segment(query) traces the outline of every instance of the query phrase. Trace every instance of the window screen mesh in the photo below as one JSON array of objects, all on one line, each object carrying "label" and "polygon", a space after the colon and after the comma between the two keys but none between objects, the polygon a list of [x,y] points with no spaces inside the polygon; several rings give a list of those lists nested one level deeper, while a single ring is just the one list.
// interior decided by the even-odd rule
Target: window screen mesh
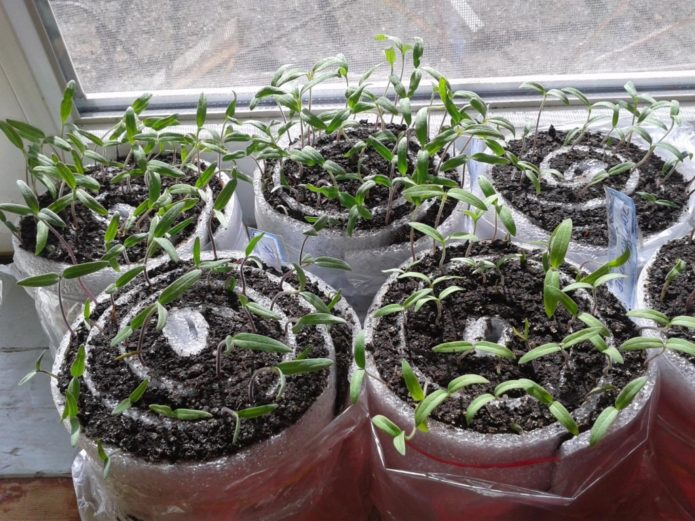
[{"label": "window screen mesh", "polygon": [[[288,62],[304,68],[321,57],[343,52],[349,60],[351,72],[360,73],[382,60],[384,44],[373,40],[375,33],[393,34],[406,38],[417,35],[425,39],[425,62],[452,78],[479,78],[542,74],[571,74],[695,69],[695,1],[673,0],[662,4],[651,0],[576,0],[569,2],[530,0],[279,0],[120,0],[50,0],[59,28],[85,93],[171,89],[196,89],[252,86],[267,83],[277,67]],[[380,70],[382,77],[388,72],[386,66]]]}]

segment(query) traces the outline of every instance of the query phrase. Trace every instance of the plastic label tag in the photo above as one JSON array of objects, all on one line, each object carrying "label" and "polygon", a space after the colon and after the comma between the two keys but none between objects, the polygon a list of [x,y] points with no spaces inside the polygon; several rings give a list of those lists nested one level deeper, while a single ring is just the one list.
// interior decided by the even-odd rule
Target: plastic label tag
[{"label": "plastic label tag", "polygon": [[613,270],[624,275],[626,277],[609,282],[609,287],[628,309],[632,309],[637,275],[637,258],[638,228],[635,204],[631,197],[619,191],[606,187],[605,189],[606,199],[609,245],[608,249],[609,259],[614,259],[620,257],[626,249],[630,249],[630,256],[626,263]]},{"label": "plastic label tag", "polygon": [[254,255],[258,256],[264,263],[280,271],[282,265],[287,261],[286,256],[285,249],[280,236],[267,232],[253,228],[248,228],[249,237],[250,239],[264,233],[263,237],[256,245],[254,251]]}]

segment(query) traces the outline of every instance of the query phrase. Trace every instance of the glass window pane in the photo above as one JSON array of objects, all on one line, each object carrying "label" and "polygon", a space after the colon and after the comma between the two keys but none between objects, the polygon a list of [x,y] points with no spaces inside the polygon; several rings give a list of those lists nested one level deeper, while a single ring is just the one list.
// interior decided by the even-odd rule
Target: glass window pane
[{"label": "glass window pane", "polygon": [[[425,62],[452,78],[487,78],[524,75],[654,71],[695,69],[695,3],[691,0],[671,0],[666,8],[651,0],[576,0],[572,2],[553,2],[532,0],[431,0],[427,2],[412,0],[273,0],[251,1],[229,0],[130,0],[49,0],[83,89],[88,93],[124,91],[256,86],[268,82],[275,68],[288,62],[305,68],[319,58],[341,52],[347,56],[352,73],[360,73],[382,60],[384,44],[373,40],[376,33],[386,33],[408,38],[417,34],[425,40]],[[382,67],[375,77],[385,78],[387,67]]]}]

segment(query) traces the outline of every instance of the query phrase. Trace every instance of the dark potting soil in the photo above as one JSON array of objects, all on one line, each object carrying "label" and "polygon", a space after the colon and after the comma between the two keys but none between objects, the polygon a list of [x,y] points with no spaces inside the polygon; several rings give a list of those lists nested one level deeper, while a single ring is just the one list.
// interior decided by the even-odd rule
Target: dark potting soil
[{"label": "dark potting soil", "polygon": [[[75,207],[76,220],[69,207],[58,214],[68,226],[59,230],[72,249],[78,263],[100,260],[106,252],[104,244],[104,235],[112,215],[100,219],[86,207],[78,202]],[[148,198],[148,190],[143,176],[132,177],[129,187],[125,181],[112,185],[111,180],[123,171],[112,167],[99,166],[86,173],[100,183],[101,189],[98,201],[108,210],[117,204],[126,204],[135,208]],[[36,221],[31,217],[23,217],[19,224],[22,248],[33,253],[36,245]],[[72,264],[71,258],[53,234],[49,233],[47,243],[41,255],[49,260]],[[196,207],[181,215],[175,224],[191,217],[192,223],[171,240],[176,246],[191,236],[195,231],[197,219],[205,204],[201,200]],[[161,177],[162,190],[176,184],[194,184],[198,176],[197,172],[188,170],[185,178]],[[145,257],[145,243],[141,242],[129,249],[128,254],[131,262],[136,262]],[[139,225],[130,229],[128,235],[141,232],[145,232],[149,229],[150,217],[146,216]],[[44,194],[38,199],[42,208],[50,205],[52,201],[49,194]],[[222,187],[220,182],[216,178],[209,184],[214,193],[219,193]],[[213,231],[220,224],[213,219]],[[184,197],[175,195],[175,200]],[[126,237],[116,237],[122,241]]]},{"label": "dark potting soil", "polygon": [[[447,400],[435,410],[433,417],[442,422],[466,429],[465,412],[472,399],[486,392],[492,393],[497,384],[513,379],[528,378],[543,386],[571,412],[588,400],[590,391],[597,387],[605,369],[613,386],[619,389],[645,370],[643,353],[625,353],[625,364],[606,369],[606,357],[585,342],[570,349],[568,360],[559,353],[522,365],[496,357],[472,354],[446,354],[433,352],[432,348],[439,343],[462,340],[468,317],[500,317],[519,331],[524,331],[524,319],[528,318],[530,323],[529,345],[533,347],[562,339],[571,332],[586,327],[580,322],[572,319],[563,308],[556,313],[557,320],[546,319],[542,296],[544,274],[541,266],[530,260],[525,264],[514,255],[501,269],[505,283],[501,285],[498,273],[489,272],[484,276],[472,273],[471,268],[447,263],[440,269],[438,265],[439,259],[430,255],[417,265],[417,270],[431,276],[452,275],[464,277],[437,284],[438,292],[451,285],[458,285],[465,290],[454,293],[444,301],[444,309],[440,326],[436,322],[436,306],[432,303],[425,304],[418,312],[408,311],[405,319],[406,360],[426,378],[444,388],[452,379],[465,374],[478,374],[488,379],[490,384],[470,386],[459,393],[459,398]],[[510,407],[503,401],[492,402],[479,411],[469,428],[482,433],[515,433],[526,432],[546,426],[556,421],[545,406],[529,397],[518,406]],[[369,348],[372,352],[382,378],[400,398],[414,405],[409,396],[401,375],[401,355],[398,350],[398,313],[381,318]],[[616,345],[637,334],[634,324],[625,317],[625,310],[608,291],[601,290],[596,312],[613,333]],[[420,286],[414,279],[400,279],[391,284],[381,305],[399,303]],[[598,394],[587,418],[575,418],[581,430],[587,430],[605,407],[612,404],[616,396],[615,390]],[[501,243],[477,245],[473,255],[508,255],[516,249]],[[513,335],[506,345],[519,358],[529,349],[520,338]],[[464,257],[465,250],[458,246],[448,250],[447,258]],[[509,392],[510,397],[524,397],[524,392]],[[489,341],[499,341],[488,327]],[[587,308],[589,304],[577,298],[580,308]]]},{"label": "dark potting soil", "polygon": [[[608,246],[607,212],[605,206],[589,209],[563,209],[559,211],[557,207],[539,204],[538,200],[563,203],[578,203],[604,197],[604,186],[621,190],[629,177],[629,172],[622,173],[593,186],[586,186],[580,189],[552,185],[541,179],[541,193],[537,196],[530,181],[511,166],[495,166],[492,170],[492,176],[495,187],[515,209],[527,216],[530,221],[545,230],[552,231],[566,218],[570,217],[573,221],[573,240],[599,246]],[[657,181],[660,177],[664,162],[653,154],[640,168],[640,178],[633,196],[640,229],[646,236],[666,229],[678,220],[687,204],[688,198],[686,182],[678,171],[674,172],[665,184],[659,186]],[[552,128],[547,132],[540,132],[523,140],[513,140],[508,143],[508,149],[522,159],[539,166],[547,155],[562,146],[566,133]],[[563,173],[574,163],[587,159],[602,159],[607,165],[606,170],[620,163],[616,157],[607,155],[602,157],[595,153],[574,149],[565,154],[561,154],[551,159],[549,166]],[[639,162],[645,154],[645,150],[632,143],[607,145],[606,150],[622,155],[627,161]],[[600,148],[604,135],[589,132],[578,146],[592,146]],[[635,193],[644,192],[656,195],[658,199],[671,201],[676,207],[653,204]]]},{"label": "dark potting soil", "polygon": [[[338,200],[331,200],[316,194],[307,189],[305,185],[310,184],[317,186],[323,186],[329,179],[325,171],[320,167],[306,167],[292,161],[284,161],[281,171],[289,186],[273,191],[272,174],[276,161],[267,161],[263,175],[262,188],[264,196],[272,207],[304,223],[306,216],[296,209],[286,207],[282,194],[287,193],[298,202],[321,211],[344,212],[345,210]],[[366,141],[369,136],[377,134],[380,130],[376,125],[361,120],[356,126],[347,128],[344,137],[337,139],[337,135],[321,135],[313,146],[325,157],[341,165],[348,173],[361,172],[363,177],[374,174],[389,175],[390,164],[371,148],[362,153],[363,161],[358,165],[360,156],[345,157],[346,153],[360,140]],[[365,201],[367,208],[373,209],[387,204],[389,189],[378,184],[370,190]],[[381,213],[373,216],[372,220],[359,220],[355,230],[377,230],[385,226],[385,214]],[[413,208],[410,204],[395,205],[389,222],[393,222],[412,212]],[[362,182],[356,180],[337,181],[341,190],[355,195]],[[419,221],[433,226],[438,212],[438,205],[432,205]],[[408,163],[408,176],[414,170],[414,159],[420,147],[417,142],[410,140],[409,145],[410,157]],[[399,232],[394,244],[405,242],[409,239],[410,227],[405,224]],[[456,201],[450,200],[445,205],[441,220],[442,222],[450,216],[456,206]],[[385,129],[397,134],[406,129],[404,125],[388,124]],[[458,180],[456,171],[440,175]],[[395,193],[394,201],[399,197],[403,185],[399,185]],[[346,222],[330,223],[334,227],[344,227]],[[434,175],[434,162],[431,160],[429,174]],[[295,141],[292,146],[299,146]]]},{"label": "dark potting soil", "polygon": [[[671,317],[682,315],[695,316],[695,242],[691,241],[689,236],[669,242],[660,248],[654,261],[651,266],[648,277],[647,284],[648,305],[652,308],[662,312]],[[667,275],[679,258],[686,262],[686,269],[680,276],[669,285],[663,302],[660,297]],[[680,337],[695,341],[695,331],[680,327],[676,327],[673,332]],[[695,358],[689,357],[694,363]]]},{"label": "dark potting soil", "polygon": [[[231,454],[280,432],[297,422],[325,389],[329,371],[287,377],[287,386],[278,408],[271,414],[242,422],[238,442],[233,445],[234,420],[220,410],[224,407],[235,410],[274,402],[276,377],[266,372],[256,376],[252,397],[248,386],[252,375],[258,369],[275,365],[280,361],[280,355],[236,349],[222,358],[222,377],[217,377],[215,367],[216,345],[228,335],[252,331],[247,317],[239,305],[237,298],[222,289],[226,274],[206,273],[196,286],[167,308],[190,307],[202,313],[209,325],[207,345],[200,353],[185,357],[174,354],[164,336],[150,324],[145,333],[143,360],[153,382],[135,408],[147,414],[149,404],[169,405],[172,409],[181,408],[204,410],[214,415],[212,419],[196,421],[174,421],[151,424],[134,420],[126,415],[111,415],[112,408],[103,402],[104,395],[116,402],[126,398],[141,381],[126,362],[116,360],[120,350],[109,346],[117,328],[108,320],[104,328],[91,339],[87,367],[99,396],[92,393],[82,379],[79,403],[79,420],[83,431],[90,439],[101,439],[103,443],[154,462],[203,461]],[[337,354],[336,372],[338,395],[335,406],[337,415],[345,404],[347,393],[347,380],[352,348],[352,325],[333,325],[330,331]],[[298,355],[309,358],[329,356],[322,334],[316,327],[307,327],[297,335]],[[58,386],[64,394],[70,379],[69,368],[80,345],[85,341],[88,331],[82,326],[68,349],[59,377]],[[258,269],[246,268],[245,273],[250,286],[266,295],[274,295],[280,287]],[[285,341],[285,336],[276,322],[254,317],[258,333]],[[299,305],[297,295],[282,295],[276,304],[291,317]],[[162,289],[183,273],[183,268],[176,267],[155,284],[153,291]],[[109,303],[102,303],[94,310],[93,318],[111,312]],[[117,305],[116,313],[121,318],[133,307],[131,302]],[[175,384],[169,390],[153,383],[165,377]],[[321,294],[312,282],[306,287],[327,302],[330,297]],[[127,349],[135,349],[139,332],[129,339]],[[169,263],[153,271],[151,277],[166,272]],[[216,313],[215,306],[223,306],[230,314]]]}]

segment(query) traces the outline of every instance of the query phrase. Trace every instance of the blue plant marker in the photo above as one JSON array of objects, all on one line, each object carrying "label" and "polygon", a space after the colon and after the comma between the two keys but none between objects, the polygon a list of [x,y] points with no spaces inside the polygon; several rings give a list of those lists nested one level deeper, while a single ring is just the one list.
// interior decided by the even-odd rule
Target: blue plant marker
[{"label": "blue plant marker", "polygon": [[610,260],[622,255],[626,249],[630,249],[630,256],[627,262],[613,270],[626,276],[624,278],[609,282],[609,287],[627,308],[631,309],[634,303],[634,297],[637,274],[638,258],[637,254],[638,238],[639,234],[635,204],[632,198],[621,192],[605,186],[609,244],[608,251]]},{"label": "blue plant marker", "polygon": [[263,237],[256,246],[254,250],[254,255],[258,256],[264,263],[280,271],[282,264],[286,262],[286,253],[280,236],[267,232],[253,228],[248,228],[249,238],[252,238],[264,232]]}]

